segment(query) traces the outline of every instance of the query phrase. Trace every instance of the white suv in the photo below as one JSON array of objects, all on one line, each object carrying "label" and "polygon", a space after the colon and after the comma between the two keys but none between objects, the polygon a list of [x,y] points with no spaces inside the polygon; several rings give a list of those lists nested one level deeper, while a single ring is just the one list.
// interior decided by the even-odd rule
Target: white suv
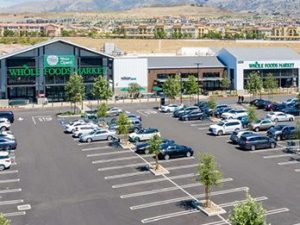
[{"label": "white suv", "polygon": [[229,120],[221,121],[216,124],[210,126],[209,128],[209,132],[212,134],[220,136],[221,135],[232,133],[232,132],[242,130],[242,124],[240,120],[234,119]]},{"label": "white suv", "polygon": [[72,122],[66,125],[65,128],[65,133],[72,133],[74,129],[78,126],[88,124],[83,120],[79,120]]},{"label": "white suv", "polygon": [[8,119],[4,118],[0,118],[0,130],[2,131],[9,130],[9,129],[11,125]]},{"label": "white suv", "polygon": [[161,136],[159,131],[157,129],[153,128],[145,128],[140,130],[136,133],[133,133],[129,135],[129,139],[131,142],[135,142],[146,141],[150,139],[155,135]]},{"label": "white suv", "polygon": [[248,114],[245,110],[239,109],[235,109],[228,111],[229,112],[222,113],[221,117],[225,119],[237,119],[239,117],[247,116]]},{"label": "white suv", "polygon": [[6,151],[0,151],[0,171],[2,171],[6,169],[10,168],[10,167],[12,163],[8,152]]},{"label": "white suv", "polygon": [[85,125],[80,125],[74,128],[72,137],[76,137],[75,138],[82,136],[81,135],[87,134],[95,130],[96,129],[100,129],[100,127],[98,125],[94,124],[87,124]]}]

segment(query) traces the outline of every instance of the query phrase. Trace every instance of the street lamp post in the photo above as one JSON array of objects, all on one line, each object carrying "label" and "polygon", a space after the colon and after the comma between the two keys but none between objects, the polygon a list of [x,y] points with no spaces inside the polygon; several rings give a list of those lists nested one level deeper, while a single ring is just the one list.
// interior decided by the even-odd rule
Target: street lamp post
[{"label": "street lamp post", "polygon": [[198,85],[197,98],[198,104],[199,102],[199,98],[200,98],[199,96],[200,92],[199,94],[200,91],[199,84],[200,86],[199,81],[199,68],[201,64],[202,63],[196,63],[197,67],[197,79]]},{"label": "street lamp post", "polygon": [[180,99],[181,105],[183,100],[182,97],[183,99],[182,94],[183,94],[182,91],[183,87],[182,82],[182,77],[181,72],[179,72],[180,80]]}]

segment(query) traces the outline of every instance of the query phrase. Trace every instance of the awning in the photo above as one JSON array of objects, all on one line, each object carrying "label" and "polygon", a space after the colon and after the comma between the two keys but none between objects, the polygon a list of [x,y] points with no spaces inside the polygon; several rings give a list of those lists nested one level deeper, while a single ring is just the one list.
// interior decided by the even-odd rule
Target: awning
[{"label": "awning", "polygon": [[[124,92],[128,92],[128,88],[121,88],[120,91]],[[141,91],[145,91],[146,89],[142,87],[138,90]]]}]

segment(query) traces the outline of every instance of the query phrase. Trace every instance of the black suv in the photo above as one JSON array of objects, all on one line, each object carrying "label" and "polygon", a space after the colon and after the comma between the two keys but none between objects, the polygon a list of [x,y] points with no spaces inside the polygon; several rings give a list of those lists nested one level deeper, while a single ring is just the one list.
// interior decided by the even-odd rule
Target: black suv
[{"label": "black suv", "polygon": [[15,122],[14,121],[14,115],[12,111],[0,111],[0,118],[7,118],[10,122],[11,123]]}]

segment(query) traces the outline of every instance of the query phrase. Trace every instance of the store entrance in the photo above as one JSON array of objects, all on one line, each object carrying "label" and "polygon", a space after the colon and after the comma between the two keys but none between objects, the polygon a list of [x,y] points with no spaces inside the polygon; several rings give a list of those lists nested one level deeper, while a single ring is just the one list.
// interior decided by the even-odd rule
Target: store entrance
[{"label": "store entrance", "polygon": [[49,102],[60,102],[65,101],[65,87],[63,86],[46,86],[46,96]]},{"label": "store entrance", "polygon": [[8,87],[7,91],[8,97],[8,99],[12,100],[16,99],[20,99],[29,100],[29,102],[35,102],[36,100],[36,87],[34,86],[30,87]]}]

